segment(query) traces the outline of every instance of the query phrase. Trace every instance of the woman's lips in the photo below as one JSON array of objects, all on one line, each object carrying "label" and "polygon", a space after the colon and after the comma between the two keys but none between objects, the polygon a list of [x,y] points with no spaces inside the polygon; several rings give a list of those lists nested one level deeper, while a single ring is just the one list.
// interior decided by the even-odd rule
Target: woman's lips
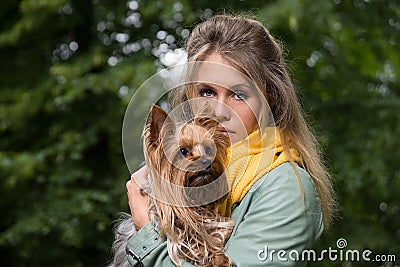
[{"label": "woman's lips", "polygon": [[219,129],[223,135],[228,136],[228,137],[234,133],[234,132],[222,126],[220,126]]},{"label": "woman's lips", "polygon": [[226,131],[222,131],[222,134],[226,136],[227,137],[231,136],[230,135],[230,133]]}]

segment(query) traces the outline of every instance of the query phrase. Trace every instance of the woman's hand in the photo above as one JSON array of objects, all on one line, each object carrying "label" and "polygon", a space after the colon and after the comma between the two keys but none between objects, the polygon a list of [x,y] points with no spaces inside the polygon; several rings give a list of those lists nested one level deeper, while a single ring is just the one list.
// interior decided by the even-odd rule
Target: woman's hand
[{"label": "woman's hand", "polygon": [[137,231],[139,230],[150,221],[149,214],[149,197],[145,191],[141,189],[141,188],[146,181],[147,172],[147,168],[148,167],[144,166],[130,176],[132,177],[126,184],[128,199],[132,217]]}]

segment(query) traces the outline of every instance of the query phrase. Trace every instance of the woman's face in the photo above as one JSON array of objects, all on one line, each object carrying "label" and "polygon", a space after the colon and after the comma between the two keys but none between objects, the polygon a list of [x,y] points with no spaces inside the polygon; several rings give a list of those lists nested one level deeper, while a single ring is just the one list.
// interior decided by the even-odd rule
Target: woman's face
[{"label": "woman's face", "polygon": [[232,145],[233,144],[245,138],[252,132],[258,129],[259,125],[257,118],[261,108],[261,102],[264,98],[245,76],[238,71],[234,69],[232,65],[220,55],[215,53],[208,56],[205,60],[208,63],[203,63],[199,69],[195,90],[195,97],[203,98],[213,107],[216,118],[224,129],[224,134],[230,137]]}]

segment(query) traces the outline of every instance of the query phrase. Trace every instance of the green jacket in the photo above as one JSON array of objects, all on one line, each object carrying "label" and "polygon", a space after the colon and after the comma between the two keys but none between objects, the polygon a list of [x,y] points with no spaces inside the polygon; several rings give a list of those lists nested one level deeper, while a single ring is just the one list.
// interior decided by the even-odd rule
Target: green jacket
[{"label": "green jacket", "polygon": [[[301,260],[302,251],[310,248],[323,231],[322,215],[319,198],[311,178],[304,169],[297,166],[304,189],[304,204],[300,186],[292,166],[288,163],[284,163],[271,171],[255,183],[242,200],[233,207],[231,216],[235,223],[234,229],[225,246],[226,253],[231,259],[233,266],[305,266],[306,262]],[[168,255],[166,242],[162,239],[153,224],[149,223],[130,239],[127,246],[128,259],[132,266],[140,266],[135,259],[139,258],[144,266],[174,266],[170,260]],[[186,262],[182,266],[192,266]]]}]

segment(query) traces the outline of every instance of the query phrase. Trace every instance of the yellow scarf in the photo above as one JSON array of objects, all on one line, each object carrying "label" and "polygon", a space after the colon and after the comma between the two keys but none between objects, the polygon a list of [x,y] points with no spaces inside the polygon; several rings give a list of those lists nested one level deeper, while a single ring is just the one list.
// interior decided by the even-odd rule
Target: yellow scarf
[{"label": "yellow scarf", "polygon": [[[220,214],[224,216],[230,216],[232,206],[237,202],[240,202],[255,182],[267,173],[281,164],[289,161],[287,154],[284,150],[281,141],[279,130],[275,127],[268,127],[261,136],[259,131],[253,132],[245,139],[234,144],[228,149],[229,161],[227,171],[228,182],[231,187],[229,195],[225,201],[217,207]],[[300,163],[301,159],[297,151],[291,148],[290,153],[295,162]]]}]

